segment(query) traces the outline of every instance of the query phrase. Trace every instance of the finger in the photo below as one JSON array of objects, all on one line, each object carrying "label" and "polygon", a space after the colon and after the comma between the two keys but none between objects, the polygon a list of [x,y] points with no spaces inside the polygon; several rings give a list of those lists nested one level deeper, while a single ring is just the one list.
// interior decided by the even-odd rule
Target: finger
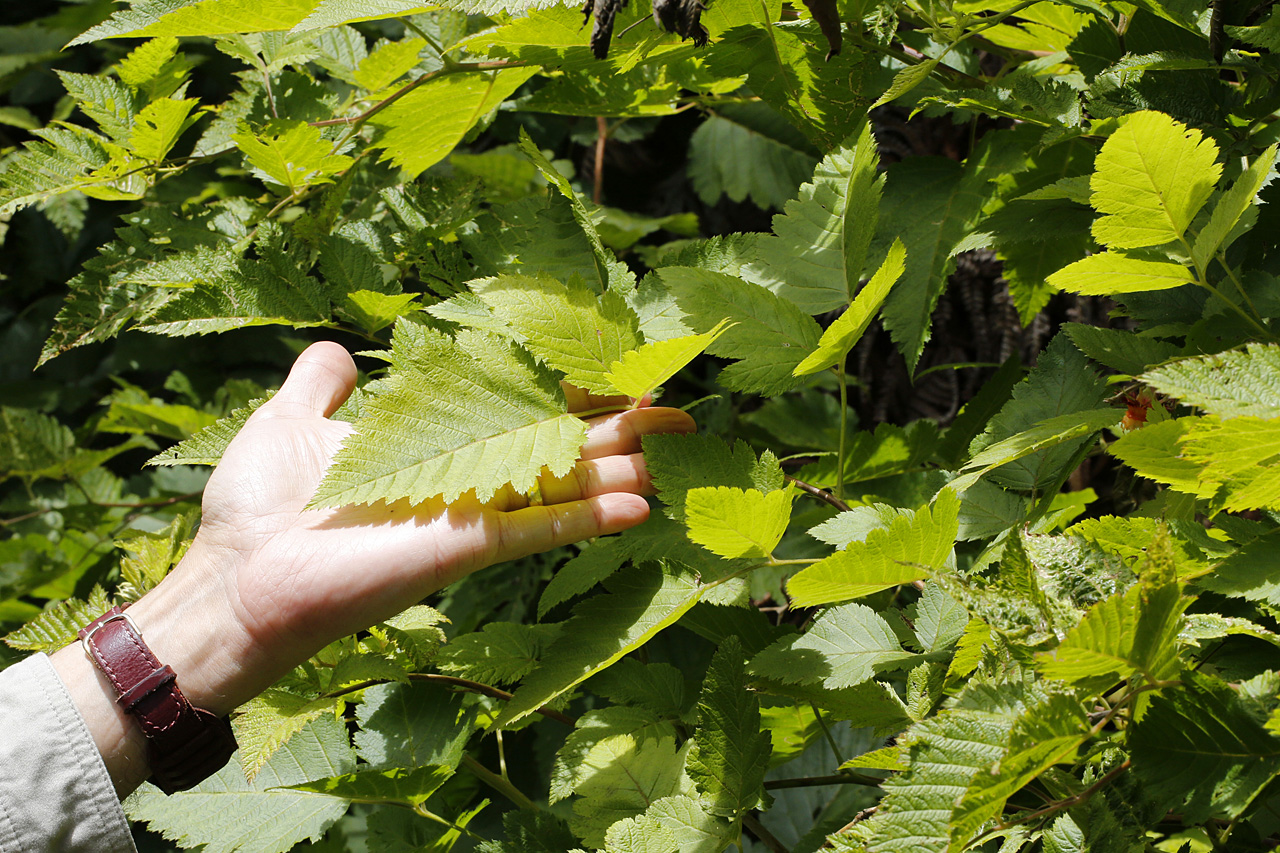
[{"label": "finger", "polygon": [[565,382],[560,382],[565,395],[568,412],[573,413],[595,409],[613,407],[630,407],[633,398],[614,394],[609,396],[593,394],[583,389]]},{"label": "finger", "polygon": [[579,461],[567,475],[560,477],[548,477],[539,479],[539,489],[543,504],[560,504],[611,493],[623,492],[640,495],[650,495],[655,493],[641,453],[614,455],[595,460]]},{"label": "finger", "polygon": [[310,416],[328,417],[346,401],[355,387],[356,369],[350,354],[341,345],[331,342],[320,342],[312,345],[298,357],[280,390],[254,414],[269,416],[303,417]]},{"label": "finger", "polygon": [[688,433],[696,431],[697,427],[691,416],[677,409],[657,407],[631,410],[618,414],[588,420],[588,437],[579,458],[587,460],[619,454],[635,453],[641,451],[641,438],[646,435],[661,433]]},{"label": "finger", "polygon": [[619,532],[643,522],[649,515],[648,503],[640,496],[623,493],[613,493],[562,504],[531,507],[500,515],[499,552],[495,562],[514,559],[598,536]]}]

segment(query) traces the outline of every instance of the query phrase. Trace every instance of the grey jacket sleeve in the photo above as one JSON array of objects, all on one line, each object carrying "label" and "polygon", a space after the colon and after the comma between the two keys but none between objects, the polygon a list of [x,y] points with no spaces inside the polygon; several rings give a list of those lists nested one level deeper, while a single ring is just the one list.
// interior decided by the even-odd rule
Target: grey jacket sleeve
[{"label": "grey jacket sleeve", "polygon": [[37,654],[0,672],[0,853],[136,853],[127,822],[105,766],[83,720],[46,655]]}]

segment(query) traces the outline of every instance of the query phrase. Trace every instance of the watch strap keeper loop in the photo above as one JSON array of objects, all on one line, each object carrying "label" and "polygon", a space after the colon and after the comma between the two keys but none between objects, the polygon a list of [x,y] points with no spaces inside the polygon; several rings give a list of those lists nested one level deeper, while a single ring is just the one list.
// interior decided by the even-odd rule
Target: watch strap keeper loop
[{"label": "watch strap keeper loop", "polygon": [[151,769],[151,781],[167,794],[191,788],[224,766],[237,746],[228,720],[191,705],[179,688],[175,672],[167,665],[161,664],[145,643],[134,621],[119,607],[114,607],[78,631],[85,652],[111,683],[118,696],[117,701],[125,711],[135,718],[148,741],[148,757]]}]

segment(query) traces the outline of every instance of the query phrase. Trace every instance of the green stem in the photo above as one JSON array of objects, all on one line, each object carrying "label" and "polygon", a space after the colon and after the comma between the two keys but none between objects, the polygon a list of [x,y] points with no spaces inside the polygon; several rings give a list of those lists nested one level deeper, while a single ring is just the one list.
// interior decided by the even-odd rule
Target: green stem
[{"label": "green stem", "polygon": [[1220,300],[1238,314],[1264,338],[1273,339],[1272,334],[1239,305],[1228,298],[1220,291],[1206,280],[1202,279],[1198,284]]},{"label": "green stem", "polygon": [[843,500],[847,424],[848,414],[847,381],[842,360],[835,370],[839,381],[840,399],[840,408],[839,431],[837,458],[837,474],[834,491],[837,500]]},{"label": "green stem", "polygon": [[603,414],[609,414],[628,411],[636,407],[633,406],[620,405],[605,406],[573,413],[577,418],[583,419],[592,417]]},{"label": "green stem", "polygon": [[839,765],[843,765],[845,760],[818,706],[814,702],[809,702],[815,714],[816,719]]},{"label": "green stem", "polygon": [[468,753],[463,753],[461,765],[486,784],[506,797],[521,810],[537,811],[538,807],[532,800],[517,788],[508,780],[486,768]]},{"label": "green stem", "polygon": [[777,559],[770,557],[768,565],[773,566],[796,565],[809,565],[820,561],[817,558]]},{"label": "green stem", "polygon": [[1228,265],[1225,256],[1225,252],[1220,251],[1215,257],[1226,272],[1228,276],[1254,315],[1261,318],[1261,314],[1244,287],[1242,282],[1236,274],[1233,268]]}]

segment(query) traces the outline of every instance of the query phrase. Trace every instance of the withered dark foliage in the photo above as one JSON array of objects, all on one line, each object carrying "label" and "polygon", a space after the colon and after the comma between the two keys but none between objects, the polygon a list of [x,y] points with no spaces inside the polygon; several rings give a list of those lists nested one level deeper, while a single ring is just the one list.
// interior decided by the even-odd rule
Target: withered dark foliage
[{"label": "withered dark foliage", "polygon": [[[692,38],[695,45],[701,47],[707,43],[709,32],[700,24],[700,16],[705,6],[700,0],[653,0],[652,13],[654,22],[667,32],[678,33],[682,39]],[[627,0],[587,0],[583,7],[584,21],[594,18],[590,44],[593,54],[599,59],[607,59],[617,13],[626,6]]]}]

